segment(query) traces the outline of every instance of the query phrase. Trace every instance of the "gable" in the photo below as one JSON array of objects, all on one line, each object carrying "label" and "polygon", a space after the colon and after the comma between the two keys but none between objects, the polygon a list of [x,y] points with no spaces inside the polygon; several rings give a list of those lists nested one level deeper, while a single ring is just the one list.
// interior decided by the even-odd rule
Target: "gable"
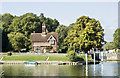
[{"label": "gable", "polygon": [[56,41],[55,37],[52,35],[47,39],[47,41],[51,40],[55,40]]}]

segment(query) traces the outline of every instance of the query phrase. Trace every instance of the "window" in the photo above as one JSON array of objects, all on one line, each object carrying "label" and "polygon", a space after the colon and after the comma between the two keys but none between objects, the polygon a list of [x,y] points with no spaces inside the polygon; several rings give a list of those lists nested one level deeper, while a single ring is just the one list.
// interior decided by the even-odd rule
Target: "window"
[{"label": "window", "polygon": [[50,40],[50,44],[54,44],[54,40]]},{"label": "window", "polygon": [[40,52],[40,46],[36,46],[35,48],[35,52]]}]

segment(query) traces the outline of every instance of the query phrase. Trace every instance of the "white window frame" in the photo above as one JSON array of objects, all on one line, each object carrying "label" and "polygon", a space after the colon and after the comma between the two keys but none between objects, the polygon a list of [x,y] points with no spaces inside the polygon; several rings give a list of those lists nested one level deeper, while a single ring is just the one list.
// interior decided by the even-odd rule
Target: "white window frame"
[{"label": "white window frame", "polygon": [[55,41],[54,40],[50,40],[49,43],[51,44],[55,44]]}]

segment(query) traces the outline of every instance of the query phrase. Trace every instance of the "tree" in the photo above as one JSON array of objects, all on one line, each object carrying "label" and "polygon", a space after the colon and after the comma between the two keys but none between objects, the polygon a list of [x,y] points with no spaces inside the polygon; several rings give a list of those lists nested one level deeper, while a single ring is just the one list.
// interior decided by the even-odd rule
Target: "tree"
[{"label": "tree", "polygon": [[19,32],[15,33],[17,32],[12,32],[9,34],[8,35],[9,40],[12,45],[12,47],[16,50],[20,52],[20,50],[26,47],[26,45],[27,37],[21,33]]},{"label": "tree", "polygon": [[1,19],[0,26],[2,30],[2,51],[7,51],[12,50],[11,45],[9,42],[7,35],[9,32],[10,34],[9,29],[9,28],[14,18],[15,17],[8,13],[1,15]]},{"label": "tree", "polygon": [[59,48],[60,53],[61,52],[65,52],[63,45],[64,43],[63,42],[66,37],[67,37],[68,33],[68,27],[63,25],[60,25],[60,27],[59,25],[55,31],[55,32],[59,34],[58,35],[59,43],[58,41]]},{"label": "tree", "polygon": [[46,19],[46,16],[45,18],[43,13],[41,13],[39,17],[41,23],[44,23]]},{"label": "tree", "polygon": [[117,29],[116,29],[115,33],[113,35],[114,39],[113,42],[115,49],[120,49],[120,28],[119,28]]},{"label": "tree", "polygon": [[37,33],[41,33],[41,24],[39,18],[38,18],[33,14],[29,13],[31,14],[28,13],[26,14],[25,14],[22,16],[14,18],[12,23],[9,28],[9,31],[12,32],[19,32],[25,35],[27,39],[26,42],[26,46],[27,50],[30,50],[31,48],[31,41],[30,36],[33,31],[36,31]]},{"label": "tree", "polygon": [[60,27],[59,25],[55,31],[57,34],[58,32],[58,36],[59,42],[58,44],[61,44],[66,37],[67,36],[68,28],[66,26],[62,25],[60,25]]},{"label": "tree", "polygon": [[[36,16],[36,14],[31,13],[28,13],[24,14],[20,16],[13,16],[10,14],[6,14],[0,15],[2,18],[1,26],[2,32],[2,43],[3,51],[8,51],[13,50],[11,43],[9,43],[9,40],[7,35],[12,32],[14,32],[19,33],[17,32],[24,34],[24,35],[27,39],[25,43],[26,43],[26,45],[27,51],[31,49],[31,38],[30,40],[31,36],[31,32],[32,34],[35,30],[36,33],[41,33],[42,31],[42,24],[45,23],[49,32],[54,32],[57,27],[59,24],[59,22],[55,19],[48,18],[44,17],[44,14],[42,13],[41,12],[40,16]],[[1,21],[1,17],[0,19]]]},{"label": "tree", "polygon": [[59,24],[58,20],[49,18],[46,18],[42,12],[39,17],[41,24],[42,25],[44,23],[46,25],[48,32],[55,32],[55,30],[59,25]]},{"label": "tree", "polygon": [[48,18],[45,20],[45,24],[47,27],[48,32],[55,32],[56,28],[59,26],[59,22],[55,19],[53,20],[50,18]]},{"label": "tree", "polygon": [[114,47],[113,42],[108,42],[103,46],[105,51],[111,50],[115,48]]},{"label": "tree", "polygon": [[66,38],[65,37],[64,43],[69,45],[68,51],[71,50],[80,50],[86,52],[90,50],[92,48],[101,48],[102,46],[102,44],[104,41],[103,35],[104,37],[102,26],[101,28],[100,22],[95,20],[95,19],[84,16],[83,16],[79,18],[78,18],[74,26],[70,29]]}]

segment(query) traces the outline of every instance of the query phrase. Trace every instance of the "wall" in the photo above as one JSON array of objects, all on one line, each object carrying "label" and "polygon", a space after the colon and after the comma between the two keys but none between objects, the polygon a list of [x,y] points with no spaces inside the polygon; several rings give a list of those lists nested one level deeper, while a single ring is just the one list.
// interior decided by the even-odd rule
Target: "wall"
[{"label": "wall", "polygon": [[107,55],[106,53],[107,59],[107,60],[111,60],[115,61],[120,60],[120,53],[108,53]]}]

